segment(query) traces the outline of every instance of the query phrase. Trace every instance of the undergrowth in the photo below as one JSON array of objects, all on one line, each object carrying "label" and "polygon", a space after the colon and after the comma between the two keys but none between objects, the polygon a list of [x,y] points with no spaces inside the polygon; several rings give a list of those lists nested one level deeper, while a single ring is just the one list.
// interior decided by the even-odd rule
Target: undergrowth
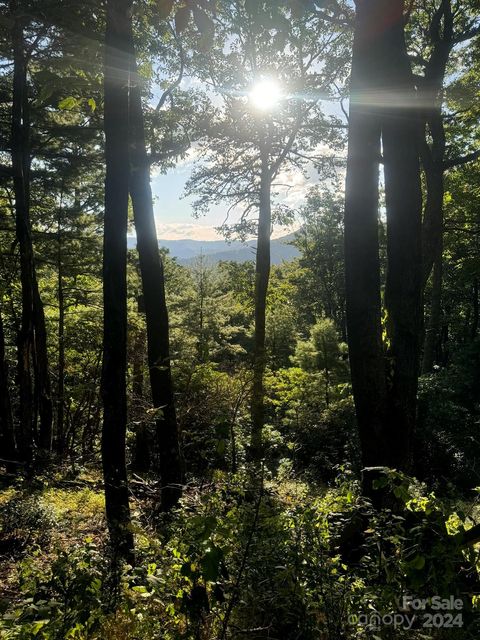
[{"label": "undergrowth", "polygon": [[[382,481],[397,501],[392,509],[376,512],[359,494],[357,484],[344,472],[331,487],[318,494],[293,478],[267,482],[262,491],[252,491],[242,474],[232,479],[218,474],[208,486],[189,488],[175,514],[168,521],[159,519],[150,500],[133,500],[134,528],[137,549],[135,566],[125,566],[115,575],[108,549],[100,490],[43,488],[28,498],[20,487],[0,492],[0,542],[3,559],[0,630],[2,639],[108,639],[217,640],[248,638],[252,640],[331,640],[373,638],[383,639],[478,638],[480,630],[474,608],[478,600],[478,552],[459,548],[456,534],[472,525],[476,501],[469,504],[470,512],[439,499],[420,484],[395,472],[389,472]],[[452,596],[462,599],[462,626],[448,630],[424,628],[420,616],[408,631],[390,625],[375,627],[375,618],[396,614],[403,596],[431,598]]]}]

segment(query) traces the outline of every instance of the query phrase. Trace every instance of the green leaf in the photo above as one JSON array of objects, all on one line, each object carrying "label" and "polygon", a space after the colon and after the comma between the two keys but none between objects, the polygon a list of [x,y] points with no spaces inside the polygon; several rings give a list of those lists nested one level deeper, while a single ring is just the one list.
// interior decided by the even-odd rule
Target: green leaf
[{"label": "green leaf", "polygon": [[425,564],[425,557],[420,555],[417,555],[413,560],[408,563],[409,568],[416,570],[420,570],[424,568]]},{"label": "green leaf", "polygon": [[71,110],[75,108],[78,104],[78,100],[74,97],[72,95],[61,100],[58,105],[59,109],[64,110]]},{"label": "green leaf", "polygon": [[93,97],[88,99],[88,104],[90,107],[93,113],[94,110],[95,112],[96,106],[96,102]]},{"label": "green leaf", "polygon": [[205,553],[201,561],[202,576],[207,581],[216,582],[218,578],[220,569],[220,564],[223,558],[223,553],[222,549],[216,546],[213,546]]},{"label": "green leaf", "polygon": [[33,636],[36,636],[39,632],[45,625],[49,623],[49,622],[48,618],[47,620],[40,620],[33,623],[31,631]]}]

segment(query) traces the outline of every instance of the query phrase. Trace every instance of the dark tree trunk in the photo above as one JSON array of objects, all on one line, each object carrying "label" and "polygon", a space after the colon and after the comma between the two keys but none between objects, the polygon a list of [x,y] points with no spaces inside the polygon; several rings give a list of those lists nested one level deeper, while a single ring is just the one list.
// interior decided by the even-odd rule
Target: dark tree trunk
[{"label": "dark tree trunk", "polygon": [[[37,282],[31,234],[29,181],[30,177],[30,136],[29,107],[27,89],[27,64],[24,37],[24,19],[16,15],[17,9],[16,2],[11,2],[13,20],[12,36],[14,65],[11,140],[16,232],[20,253],[20,274],[22,294],[22,313],[21,326],[18,338],[19,431],[17,441],[19,458],[30,463],[33,457],[34,439],[42,450],[51,450],[52,419],[52,406],[46,337],[45,319]],[[36,419],[37,409],[40,417],[40,423],[38,437],[36,433]]]},{"label": "dark tree trunk", "polygon": [[439,254],[433,266],[432,287],[430,305],[430,314],[428,322],[428,326],[425,333],[424,348],[422,366],[422,373],[426,374],[432,372],[435,362],[435,357],[440,337],[442,309],[441,305],[442,295],[443,267],[441,245],[439,248]]},{"label": "dark tree trunk", "polygon": [[106,14],[104,101],[105,157],[106,164],[103,271],[104,317],[102,388],[104,411],[102,438],[102,457],[105,487],[106,515],[114,553],[120,558],[131,562],[133,555],[133,537],[130,527],[130,517],[125,450],[127,415],[126,382],[127,352],[127,286],[126,275],[129,180],[129,152],[128,148],[129,74],[130,65],[129,40],[132,0],[107,0]]},{"label": "dark tree trunk", "polygon": [[271,175],[268,160],[268,152],[263,149],[261,155],[261,174],[258,229],[256,259],[255,290],[255,323],[253,365],[253,379],[251,403],[251,419],[252,423],[251,440],[251,457],[254,465],[258,466],[263,457],[263,449],[262,432],[264,424],[264,376],[266,365],[266,350],[265,345],[266,323],[266,301],[270,272],[271,201]]},{"label": "dark tree trunk", "polygon": [[[446,144],[442,108],[443,85],[448,61],[453,45],[454,28],[451,0],[442,0],[431,21],[429,33],[432,41],[433,49],[425,70],[425,78],[419,89],[419,99],[424,109],[425,126],[421,146],[421,156],[426,182],[427,195],[424,213],[422,234],[423,266],[423,286],[424,290],[433,268],[432,290],[430,305],[430,316],[425,334],[422,367],[422,373],[428,373],[433,369],[435,349],[439,341],[441,318],[443,232],[444,166]],[[429,135],[432,141],[431,146],[427,142]]]},{"label": "dark tree trunk", "polygon": [[10,466],[7,461],[15,461],[15,441],[12,412],[10,398],[8,374],[8,368],[5,351],[5,340],[2,315],[0,310],[0,457],[7,462],[7,467],[10,471]]},{"label": "dark tree trunk", "polygon": [[363,465],[368,467],[388,464],[388,444],[385,434],[386,386],[385,381],[381,318],[378,203],[378,190],[380,147],[380,127],[377,107],[371,103],[370,96],[375,94],[378,82],[378,54],[375,39],[377,12],[368,4],[358,3],[353,51],[346,186],[345,220],[346,319],[352,384],[361,444]]},{"label": "dark tree trunk", "polygon": [[33,306],[35,334],[35,357],[34,361],[36,402],[38,406],[39,418],[40,420],[38,441],[40,449],[46,452],[51,451],[52,445],[52,433],[53,409],[47,347],[47,336],[44,310],[39,291],[34,267],[33,278]]},{"label": "dark tree trunk", "polygon": [[[135,412],[135,438],[132,455],[132,469],[138,473],[145,473],[149,471],[151,464],[152,444],[149,437],[148,427],[143,419],[145,402],[144,393],[144,379],[145,345],[146,341],[145,330],[136,330],[133,348],[132,381],[133,409]],[[143,298],[139,298],[138,307],[138,312],[144,312],[143,305]]]},{"label": "dark tree trunk", "polygon": [[426,182],[427,196],[424,213],[422,233],[423,261],[423,289],[424,291],[433,268],[433,272],[430,305],[430,313],[426,328],[423,348],[422,373],[428,373],[432,371],[435,359],[435,350],[438,343],[441,325],[441,305],[443,277],[443,210],[444,188],[444,172],[443,165],[445,150],[445,138],[441,114],[438,108],[438,112],[430,117],[430,122],[435,123],[429,127],[433,138],[432,149],[423,148],[422,159]]},{"label": "dark tree trunk", "polygon": [[[30,161],[29,156],[28,132],[25,127],[24,116],[28,99],[26,93],[26,65],[24,48],[23,21],[15,16],[12,33],[14,65],[13,80],[12,126],[11,137],[13,180],[15,200],[15,216],[16,232],[20,253],[20,273],[22,300],[21,326],[17,337],[18,359],[17,382],[19,390],[19,426],[17,436],[18,458],[29,463],[33,458],[34,411],[32,371],[33,365],[32,359],[34,339],[33,318],[33,293],[32,289],[33,267],[33,254],[30,230],[28,181]],[[11,2],[12,14],[17,10],[16,3]]]},{"label": "dark tree trunk", "polygon": [[[419,341],[422,324],[421,202],[418,143],[418,128],[413,81],[404,39],[403,0],[373,0],[358,3],[352,69],[352,94],[350,110],[345,217],[347,324],[353,389],[364,465],[407,468],[411,433],[414,428],[419,360]],[[383,143],[387,221],[387,253],[388,263],[385,301],[389,339],[389,358],[385,363],[382,344],[378,231],[378,163],[381,138]]]},{"label": "dark tree trunk", "polygon": [[423,286],[425,287],[431,274],[434,264],[438,259],[443,237],[443,210],[444,188],[444,170],[443,165],[445,153],[445,137],[443,119],[439,110],[430,120],[429,132],[434,141],[431,149],[426,148],[424,144],[421,156],[425,176],[426,188],[426,199],[423,219],[422,232],[423,260]]},{"label": "dark tree trunk", "polygon": [[[183,472],[170,363],[169,326],[165,293],[163,265],[159,251],[154,216],[149,167],[146,149],[143,117],[140,90],[137,82],[132,88],[130,100],[131,156],[130,192],[132,200],[142,282],[147,330],[148,356],[149,371],[153,405],[159,412],[157,419],[157,439],[160,461],[160,471],[162,488],[161,509],[168,512],[178,501],[182,494]],[[133,59],[133,68],[136,74],[135,63]]]},{"label": "dark tree trunk", "polygon": [[415,426],[417,389],[420,358],[420,341],[423,324],[422,292],[423,288],[421,232],[422,228],[422,202],[419,153],[419,120],[412,74],[404,37],[404,0],[389,0],[388,5],[390,15],[393,9],[397,18],[384,33],[381,59],[384,71],[383,78],[386,98],[391,93],[397,103],[385,108],[382,118],[382,131],[387,219],[387,258],[388,262],[385,297],[390,345],[389,351],[388,424],[391,458],[390,464],[401,469],[408,469],[411,437]]},{"label": "dark tree trunk", "polygon": [[58,454],[63,455],[65,448],[65,443],[64,432],[65,428],[64,419],[65,371],[65,305],[64,296],[62,242],[62,234],[60,216],[62,215],[59,213],[57,229],[57,263],[58,307],[59,311],[58,322],[58,330],[57,334],[58,346],[57,377],[58,375],[57,388],[56,415],[56,428],[55,447]]},{"label": "dark tree trunk", "polygon": [[473,286],[473,313],[471,331],[471,337],[473,341],[477,336],[479,324],[479,283],[478,278],[475,278]]}]

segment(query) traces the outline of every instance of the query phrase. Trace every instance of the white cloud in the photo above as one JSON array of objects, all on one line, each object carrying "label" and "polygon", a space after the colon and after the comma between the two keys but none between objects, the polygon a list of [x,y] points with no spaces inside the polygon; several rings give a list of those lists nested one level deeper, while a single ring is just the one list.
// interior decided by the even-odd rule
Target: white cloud
[{"label": "white cloud", "polygon": [[[207,241],[222,240],[223,236],[216,231],[215,227],[196,223],[167,223],[157,224],[157,238],[165,240],[178,240],[189,239],[201,241]],[[288,226],[275,226],[272,233],[272,238],[279,238],[291,233],[299,228],[298,222]]]},{"label": "white cloud", "polygon": [[156,223],[157,233],[157,237],[163,239],[167,240],[190,239],[208,241],[222,239],[222,236],[217,232],[213,226],[198,224],[200,223]]},{"label": "white cloud", "polygon": [[276,186],[275,190],[278,194],[277,198],[282,203],[294,208],[298,206],[305,197],[308,190],[311,186],[310,176],[306,176],[299,170],[295,168],[289,168],[282,171],[277,177],[275,181]]}]

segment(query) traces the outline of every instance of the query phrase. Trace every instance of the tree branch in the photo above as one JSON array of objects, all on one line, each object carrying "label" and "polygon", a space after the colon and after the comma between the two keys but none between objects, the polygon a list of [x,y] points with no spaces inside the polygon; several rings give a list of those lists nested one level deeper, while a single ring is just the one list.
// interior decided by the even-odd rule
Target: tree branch
[{"label": "tree branch", "polygon": [[454,158],[446,159],[443,164],[444,169],[448,169],[475,161],[480,157],[480,150],[471,153],[464,156],[459,156]]}]

